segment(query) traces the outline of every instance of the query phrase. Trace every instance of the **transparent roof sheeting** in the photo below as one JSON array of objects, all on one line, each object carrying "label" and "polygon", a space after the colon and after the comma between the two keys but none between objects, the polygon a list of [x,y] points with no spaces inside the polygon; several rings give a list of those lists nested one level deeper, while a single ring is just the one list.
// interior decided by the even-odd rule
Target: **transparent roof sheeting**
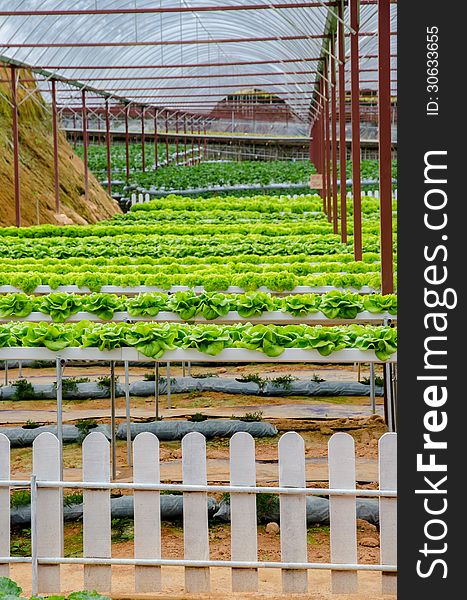
[{"label": "transparent roof sheeting", "polygon": [[[101,90],[119,98],[142,104],[204,114],[208,113],[225,97],[241,89],[258,88],[282,98],[294,113],[304,120],[308,118],[322,57],[328,52],[329,33],[337,6],[335,2],[240,0],[11,0],[0,3],[0,56],[4,62],[12,60],[83,84],[93,90]],[[377,4],[361,0],[360,75],[362,89],[377,89]],[[62,104],[78,102],[80,93],[63,83],[57,86]],[[397,4],[391,4],[391,31],[396,32]],[[395,69],[396,37],[391,37],[391,66]],[[345,33],[350,34],[348,8],[344,10]],[[392,93],[396,95],[396,79],[393,71]],[[350,84],[350,68],[347,62],[347,88]],[[346,37],[346,51],[349,55],[349,37]]]}]

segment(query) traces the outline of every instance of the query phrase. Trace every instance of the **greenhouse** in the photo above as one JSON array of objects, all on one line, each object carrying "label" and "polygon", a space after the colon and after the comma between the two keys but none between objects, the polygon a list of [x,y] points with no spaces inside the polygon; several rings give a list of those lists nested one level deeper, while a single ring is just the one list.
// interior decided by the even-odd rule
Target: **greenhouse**
[{"label": "greenhouse", "polygon": [[61,598],[156,597],[237,593],[285,598],[318,590],[322,598],[355,593],[372,600],[396,593],[397,297],[397,3],[391,0],[269,1],[258,0],[13,0],[0,3],[0,526],[0,598],[48,595]]}]

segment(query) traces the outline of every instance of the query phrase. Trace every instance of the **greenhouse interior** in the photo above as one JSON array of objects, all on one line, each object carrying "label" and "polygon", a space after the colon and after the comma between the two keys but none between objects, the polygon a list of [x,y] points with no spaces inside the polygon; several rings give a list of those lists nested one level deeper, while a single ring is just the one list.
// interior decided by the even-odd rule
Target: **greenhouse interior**
[{"label": "greenhouse interior", "polygon": [[77,600],[119,598],[240,598],[337,597],[377,600],[396,594],[397,580],[397,3],[392,0],[12,0],[0,3],[0,600],[26,597]]}]

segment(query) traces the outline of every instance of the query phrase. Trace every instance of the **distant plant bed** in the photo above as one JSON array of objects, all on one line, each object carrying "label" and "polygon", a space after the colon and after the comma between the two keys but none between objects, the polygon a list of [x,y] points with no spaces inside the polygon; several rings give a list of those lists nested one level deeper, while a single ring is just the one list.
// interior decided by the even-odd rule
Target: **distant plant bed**
[{"label": "distant plant bed", "polygon": [[152,186],[156,188],[175,189],[185,189],[217,185],[222,186],[242,184],[299,183],[307,183],[310,175],[316,171],[314,166],[308,161],[242,161],[238,162],[204,163],[188,167],[169,166],[159,170],[150,172],[130,175],[130,180],[142,186]]}]

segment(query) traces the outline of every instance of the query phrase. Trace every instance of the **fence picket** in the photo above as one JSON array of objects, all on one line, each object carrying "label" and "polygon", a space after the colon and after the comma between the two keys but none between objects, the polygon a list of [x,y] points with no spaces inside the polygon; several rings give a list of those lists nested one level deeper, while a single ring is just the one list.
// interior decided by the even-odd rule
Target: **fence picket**
[{"label": "fence picket", "polygon": [[[83,556],[90,557],[109,558],[111,554],[111,527],[110,490],[85,490],[83,496]],[[110,459],[109,452],[110,446],[106,437],[100,432],[91,432],[85,439],[82,446],[83,458],[83,480],[87,482],[110,482]],[[106,592],[111,591],[111,567],[107,565],[84,565],[84,583],[85,589]]]},{"label": "fence picket", "polygon": [[[396,498],[380,498],[379,502],[380,514],[380,542],[381,564],[385,565],[397,563],[397,502]],[[379,439],[379,484],[380,490],[397,490],[397,433],[386,433]],[[397,577],[396,573],[386,573],[382,572],[382,590],[383,594],[397,594]]]},{"label": "fence picket", "polygon": [[[38,488],[37,493],[36,519],[37,527],[37,557],[61,557],[63,553],[63,491],[59,489],[52,489]],[[44,432],[33,441],[33,473],[37,476],[37,481],[45,480],[59,481],[61,477],[60,453],[60,443],[57,437],[49,432]],[[60,592],[60,566],[38,564],[38,592]]]},{"label": "fence picket", "polygon": [[[161,558],[160,491],[142,491],[134,490],[134,558]],[[159,444],[158,438],[152,433],[144,432],[137,435],[133,443],[133,475],[135,483],[160,483]],[[161,591],[161,568],[156,566],[135,566],[135,591],[140,593]]]},{"label": "fence picket", "polygon": [[[207,492],[188,492],[183,495],[184,556],[187,560],[209,560],[209,542],[207,496]],[[182,460],[183,484],[207,484],[206,451],[206,441],[204,436],[197,432],[191,432],[182,439]],[[210,591],[210,575],[209,568],[203,568],[185,567],[185,589],[187,593],[201,593]]]},{"label": "fence picket", "polygon": [[[330,496],[329,506],[330,516],[331,563],[353,564],[357,563],[356,510],[356,498],[349,496]],[[349,434],[340,432],[335,434],[330,438],[328,446],[329,482],[329,488],[350,489],[355,489],[356,484],[355,447],[354,440]],[[357,571],[331,571],[331,577],[332,593],[341,594],[357,593],[358,589]]]},{"label": "fence picket", "polygon": [[[10,557],[10,489],[7,487],[0,487],[0,556],[5,558]],[[10,480],[10,444],[9,440],[5,435],[0,433],[0,480]],[[9,577],[9,564],[0,564],[0,577]]]},{"label": "fence picket", "polygon": [[[230,493],[231,532],[231,552],[232,560],[257,561],[258,552],[257,547],[257,529],[256,498],[255,494]],[[230,485],[256,486],[255,440],[250,434],[243,432],[237,432],[232,437],[230,443]],[[256,592],[258,588],[258,569],[232,568],[232,592]]]},{"label": "fence picket", "polygon": [[[305,496],[280,495],[280,529],[281,557],[284,562],[307,562],[307,534],[306,501]],[[288,432],[281,437],[279,443],[279,485],[286,487],[306,487],[305,469],[305,451],[303,438],[295,432]],[[307,593],[308,589],[307,578],[307,570],[289,569],[282,569],[282,589],[284,593]]]}]

